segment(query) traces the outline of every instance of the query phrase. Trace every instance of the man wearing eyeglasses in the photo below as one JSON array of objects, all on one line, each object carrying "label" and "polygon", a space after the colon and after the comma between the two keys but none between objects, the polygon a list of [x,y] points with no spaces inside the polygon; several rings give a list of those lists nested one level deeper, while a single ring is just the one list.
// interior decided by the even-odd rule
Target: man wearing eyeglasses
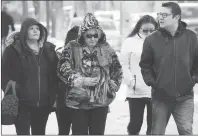
[{"label": "man wearing eyeglasses", "polygon": [[152,134],[165,134],[165,130],[171,114],[172,114],[177,126],[180,135],[193,135],[192,129],[194,108],[194,95],[193,88],[196,83],[198,83],[198,41],[196,35],[196,33],[186,28],[187,24],[181,21],[181,10],[178,4],[173,2],[167,2],[163,3],[158,14],[158,21],[160,28],[145,39],[143,47],[143,51],[141,57],[140,63],[139,63],[144,80],[147,85],[152,87],[152,115]]}]

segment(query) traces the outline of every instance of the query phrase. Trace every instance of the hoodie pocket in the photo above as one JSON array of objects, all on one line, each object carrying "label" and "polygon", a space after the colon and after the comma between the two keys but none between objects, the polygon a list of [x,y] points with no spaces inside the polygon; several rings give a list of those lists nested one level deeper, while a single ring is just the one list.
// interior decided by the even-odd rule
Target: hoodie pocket
[{"label": "hoodie pocket", "polygon": [[163,67],[161,66],[157,75],[157,77],[152,87],[155,89],[156,89],[159,82],[162,71]]}]

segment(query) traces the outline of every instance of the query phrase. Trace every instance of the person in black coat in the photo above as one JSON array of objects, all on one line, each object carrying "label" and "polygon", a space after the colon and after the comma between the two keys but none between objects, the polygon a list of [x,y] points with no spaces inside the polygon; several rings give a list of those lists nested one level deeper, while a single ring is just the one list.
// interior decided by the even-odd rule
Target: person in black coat
[{"label": "person in black coat", "polygon": [[[21,26],[20,32],[16,33],[12,38],[14,39],[13,43],[7,46],[3,55],[2,60],[2,73],[1,88],[4,92],[8,82],[16,83],[16,92],[19,99],[19,110],[15,125],[16,129],[17,135],[30,135],[30,126],[31,128],[32,135],[44,135],[47,121],[52,108],[55,101],[56,96],[56,92],[58,88],[58,80],[56,72],[58,58],[55,51],[55,45],[46,41],[48,33],[45,27],[34,19],[32,18],[26,18],[23,22]],[[7,41],[12,41],[11,39]]]},{"label": "person in black coat", "polygon": [[139,64],[144,81],[146,85],[151,86],[152,90],[151,89],[152,99],[151,98],[152,106],[152,122],[151,135],[164,135],[166,131],[166,127],[171,115],[172,115],[175,121],[178,131],[179,135],[193,135],[193,126],[194,104],[194,92],[193,88],[198,81],[198,41],[197,36],[195,32],[187,28],[187,24],[182,21],[181,14],[181,9],[178,3],[172,2],[164,2],[159,9],[159,13],[157,13],[158,21],[160,28],[144,39],[143,48]]}]

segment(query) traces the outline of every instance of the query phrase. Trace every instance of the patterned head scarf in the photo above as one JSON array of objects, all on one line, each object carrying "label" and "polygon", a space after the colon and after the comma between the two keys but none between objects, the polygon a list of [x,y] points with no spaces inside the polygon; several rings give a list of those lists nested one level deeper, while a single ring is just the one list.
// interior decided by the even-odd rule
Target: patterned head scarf
[{"label": "patterned head scarf", "polygon": [[79,30],[78,36],[78,40],[82,37],[85,32],[90,29],[96,29],[98,31],[99,35],[100,38],[101,36],[101,34],[104,33],[102,29],[99,24],[99,23],[95,16],[91,13],[87,13],[84,18]]}]

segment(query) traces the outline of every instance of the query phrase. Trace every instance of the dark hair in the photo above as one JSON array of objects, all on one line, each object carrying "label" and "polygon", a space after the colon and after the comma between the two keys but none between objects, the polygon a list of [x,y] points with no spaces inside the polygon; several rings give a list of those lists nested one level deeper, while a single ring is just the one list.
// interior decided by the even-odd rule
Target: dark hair
[{"label": "dark hair", "polygon": [[177,3],[173,2],[164,2],[166,3],[162,3],[162,7],[166,7],[171,9],[171,12],[173,15],[174,18],[177,14],[178,15],[180,16],[179,22],[181,19],[181,9],[179,5]]},{"label": "dark hair", "polygon": [[75,26],[71,28],[68,32],[65,39],[65,44],[63,45],[67,45],[71,40],[73,40],[77,39],[78,36],[79,26]]},{"label": "dark hair", "polygon": [[142,25],[148,23],[152,23],[155,27],[156,30],[158,27],[158,23],[157,22],[152,16],[148,15],[145,15],[143,16],[139,19],[131,33],[127,36],[130,37],[132,37],[136,35],[139,31]]}]

